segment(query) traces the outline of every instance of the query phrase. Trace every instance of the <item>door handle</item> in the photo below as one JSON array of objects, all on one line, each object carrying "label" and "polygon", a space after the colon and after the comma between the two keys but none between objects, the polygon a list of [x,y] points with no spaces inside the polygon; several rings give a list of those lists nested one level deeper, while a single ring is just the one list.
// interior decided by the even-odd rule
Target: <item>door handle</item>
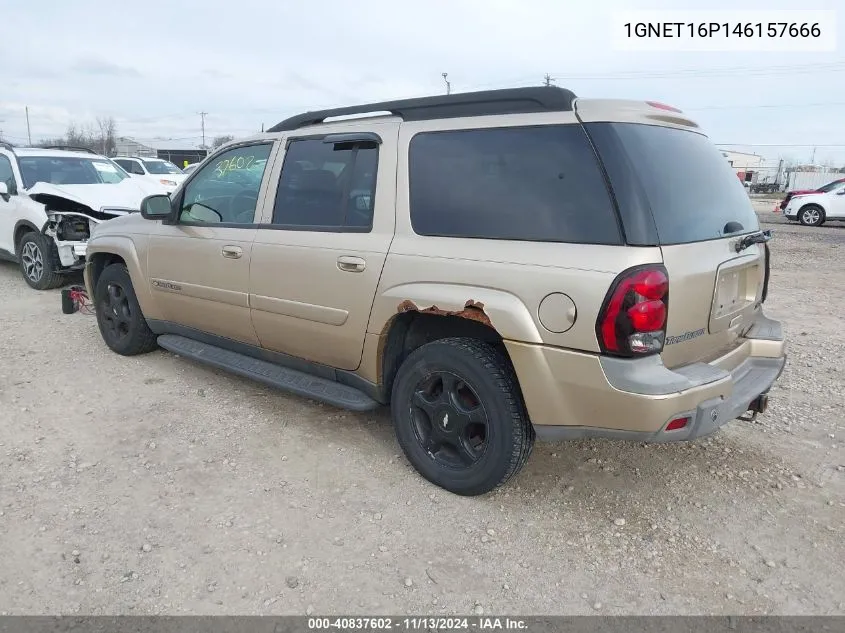
[{"label": "door handle", "polygon": [[227,258],[234,259],[238,259],[242,256],[243,252],[242,247],[228,245],[222,247],[222,255]]},{"label": "door handle", "polygon": [[363,272],[366,267],[366,262],[363,258],[348,256],[340,256],[337,260],[337,266],[339,270],[346,272]]}]

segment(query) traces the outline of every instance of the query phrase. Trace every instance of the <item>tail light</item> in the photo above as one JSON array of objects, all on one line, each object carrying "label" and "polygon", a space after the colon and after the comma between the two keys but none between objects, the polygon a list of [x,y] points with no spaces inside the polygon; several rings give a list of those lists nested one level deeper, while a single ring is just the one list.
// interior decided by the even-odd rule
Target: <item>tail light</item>
[{"label": "tail light", "polygon": [[649,265],[632,268],[620,274],[612,285],[605,299],[596,324],[596,332],[603,353],[627,357],[641,356],[660,352],[664,347],[668,302],[669,282],[666,270],[662,265]]}]

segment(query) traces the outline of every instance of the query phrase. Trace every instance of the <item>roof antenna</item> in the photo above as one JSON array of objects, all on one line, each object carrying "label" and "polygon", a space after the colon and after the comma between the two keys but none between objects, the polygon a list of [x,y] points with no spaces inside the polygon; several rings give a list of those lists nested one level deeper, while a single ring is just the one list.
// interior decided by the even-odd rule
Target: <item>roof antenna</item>
[{"label": "roof antenna", "polygon": [[448,75],[448,73],[443,72],[442,76],[446,85],[446,95],[451,94],[451,84],[449,80],[447,79]]}]

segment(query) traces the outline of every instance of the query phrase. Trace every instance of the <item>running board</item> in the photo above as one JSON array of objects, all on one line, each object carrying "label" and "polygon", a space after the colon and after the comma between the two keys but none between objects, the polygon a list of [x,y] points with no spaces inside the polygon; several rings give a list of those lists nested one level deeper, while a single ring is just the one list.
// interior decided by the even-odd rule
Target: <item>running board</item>
[{"label": "running board", "polygon": [[159,346],[173,353],[256,381],[275,388],[342,408],[354,411],[366,411],[376,409],[381,405],[358,389],[327,379],[282,366],[178,335],[165,334],[158,337],[157,341]]}]

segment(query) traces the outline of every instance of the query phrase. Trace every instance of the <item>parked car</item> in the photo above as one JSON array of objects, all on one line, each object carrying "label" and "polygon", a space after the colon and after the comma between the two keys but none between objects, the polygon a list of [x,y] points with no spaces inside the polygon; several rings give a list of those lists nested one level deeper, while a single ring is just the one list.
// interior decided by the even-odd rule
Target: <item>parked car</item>
[{"label": "parked car", "polygon": [[[480,495],[508,481],[526,462],[536,438],[551,440],[600,437],[652,442],[684,441],[706,435],[741,415],[765,412],[768,391],[785,366],[785,344],[780,323],[763,315],[768,288],[768,232],[762,232],[748,196],[721,153],[681,110],[653,102],[579,99],[563,88],[545,87],[446,95],[306,113],[282,121],[263,134],[218,148],[174,195],[146,198],[141,212],[95,228],[84,275],[105,344],[117,354],[134,355],[161,348],[297,394],[357,411],[390,405],[397,440],[412,465],[428,480],[459,495]],[[384,112],[390,116],[342,118]]]},{"label": "parked car", "polygon": [[187,175],[173,163],[165,160],[156,158],[120,157],[112,159],[131,175],[161,186],[168,192],[173,192],[185,179]]},{"label": "parked car", "polygon": [[776,212],[784,210],[795,195],[804,195],[816,193],[826,193],[834,190],[844,185],[845,183],[845,178],[832,181],[823,186],[816,189],[804,190],[795,190],[787,192],[786,196],[776,205],[775,210]]},{"label": "parked car", "polygon": [[819,193],[800,194],[793,196],[782,213],[789,220],[796,220],[807,226],[819,226],[830,220],[845,220],[845,181],[840,181],[835,186],[828,188],[827,192]]},{"label": "parked car", "polygon": [[62,285],[65,274],[81,269],[84,264],[88,237],[92,228],[105,220],[139,211],[142,199],[153,193],[161,193],[161,187],[153,187],[133,180],[117,165],[107,158],[84,149],[16,148],[0,143],[0,258],[19,263],[23,277],[30,286],[40,290]]}]

